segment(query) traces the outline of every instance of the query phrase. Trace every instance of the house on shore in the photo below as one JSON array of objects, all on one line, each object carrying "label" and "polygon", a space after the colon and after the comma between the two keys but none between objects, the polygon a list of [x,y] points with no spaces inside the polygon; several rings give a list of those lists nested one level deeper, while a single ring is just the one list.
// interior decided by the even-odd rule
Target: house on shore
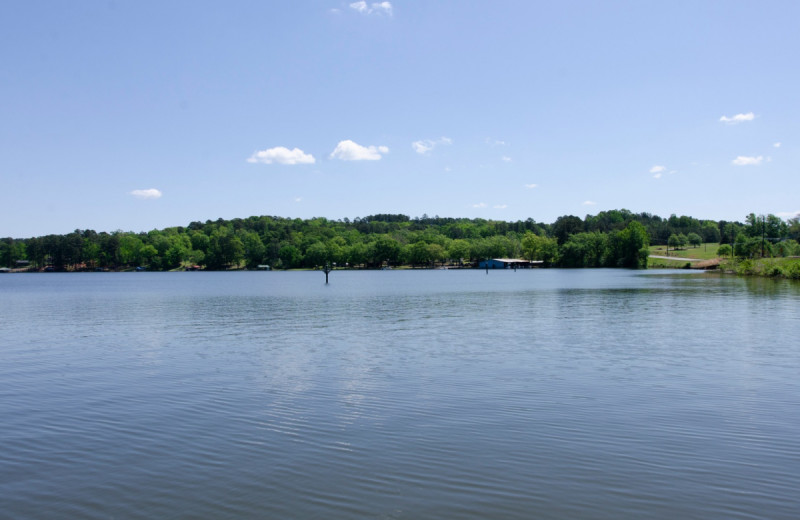
[{"label": "house on shore", "polygon": [[478,267],[482,269],[486,269],[488,263],[488,269],[511,269],[540,267],[543,263],[543,261],[530,261],[522,259],[500,258],[496,258],[494,259],[489,259],[480,261]]}]

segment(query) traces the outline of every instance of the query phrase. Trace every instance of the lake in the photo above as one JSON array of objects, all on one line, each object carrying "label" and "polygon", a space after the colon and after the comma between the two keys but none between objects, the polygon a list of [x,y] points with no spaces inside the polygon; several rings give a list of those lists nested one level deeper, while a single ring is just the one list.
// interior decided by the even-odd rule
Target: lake
[{"label": "lake", "polygon": [[670,271],[533,269],[514,271],[334,271],[327,286],[322,272],[61,273],[0,276],[0,518],[79,518],[508,519],[598,519],[617,518],[684,519],[797,519],[800,508],[800,283]]}]

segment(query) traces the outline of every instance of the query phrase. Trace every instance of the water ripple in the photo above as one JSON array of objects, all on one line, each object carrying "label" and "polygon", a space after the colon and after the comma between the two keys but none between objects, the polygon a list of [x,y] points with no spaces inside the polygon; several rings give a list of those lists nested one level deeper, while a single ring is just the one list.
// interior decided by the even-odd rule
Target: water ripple
[{"label": "water ripple", "polygon": [[11,518],[287,517],[292,518],[795,518],[800,506],[795,490],[800,486],[800,396],[797,304],[800,292],[796,285],[695,275],[664,276],[623,271],[541,271],[523,272],[334,273],[327,288],[316,273],[194,273],[92,276],[3,277],[0,303],[7,312],[0,324],[0,503]]}]

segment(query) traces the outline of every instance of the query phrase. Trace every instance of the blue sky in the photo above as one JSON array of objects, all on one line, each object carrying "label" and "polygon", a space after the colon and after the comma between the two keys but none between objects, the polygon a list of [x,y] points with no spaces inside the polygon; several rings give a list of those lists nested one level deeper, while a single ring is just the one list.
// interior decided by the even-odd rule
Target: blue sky
[{"label": "blue sky", "polygon": [[750,212],[789,216],[800,211],[800,57],[800,3],[792,1],[629,1],[395,1],[387,2],[294,1],[290,2],[121,1],[43,2],[4,2],[0,19],[0,236],[25,237],[83,229],[141,231],[201,221],[257,215],[340,219],[383,213],[553,222],[558,216],[595,214],[608,208],[740,221]]}]

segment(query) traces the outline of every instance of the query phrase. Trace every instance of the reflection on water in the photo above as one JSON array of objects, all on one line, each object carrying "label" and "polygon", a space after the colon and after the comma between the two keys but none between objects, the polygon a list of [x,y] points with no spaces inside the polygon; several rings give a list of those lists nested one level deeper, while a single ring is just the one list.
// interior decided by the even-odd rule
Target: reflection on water
[{"label": "reflection on water", "polygon": [[534,270],[513,272],[449,271],[333,272],[326,287],[322,273],[161,273],[5,276],[0,281],[0,416],[0,501],[9,518],[203,517],[380,518],[794,518],[800,507],[800,416],[798,283],[703,275],[613,270]]}]

